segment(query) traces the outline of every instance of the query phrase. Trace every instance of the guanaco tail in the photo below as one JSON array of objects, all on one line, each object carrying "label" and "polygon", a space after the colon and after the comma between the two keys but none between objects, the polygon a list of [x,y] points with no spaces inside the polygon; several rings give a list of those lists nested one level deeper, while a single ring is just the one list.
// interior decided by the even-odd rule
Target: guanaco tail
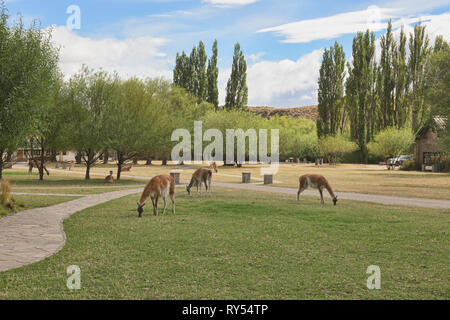
[{"label": "guanaco tail", "polygon": [[[197,189],[197,194],[199,190],[199,185],[200,187],[200,196],[202,193],[202,184],[205,184],[206,192],[211,192],[211,186],[212,170],[205,168],[198,168],[193,174],[191,180],[189,184],[186,188],[189,195],[190,195],[190,191],[193,185],[195,185]],[[214,162],[209,166],[217,172],[217,166],[216,162]]]},{"label": "guanaco tail", "polygon": [[323,195],[323,189],[326,188],[332,198],[333,203],[335,206],[338,200],[326,178],[322,175],[312,174],[308,174],[300,176],[299,181],[299,188],[297,194],[297,201],[299,201],[300,193],[307,189],[309,187],[315,188],[319,190],[320,195],[321,199],[321,204],[324,204]]},{"label": "guanaco tail", "polygon": [[149,181],[144,190],[141,196],[140,200],[137,204],[138,206],[137,210],[139,214],[139,217],[141,217],[144,210],[145,202],[149,196],[151,200],[153,205],[153,214],[156,216],[158,213],[158,201],[160,196],[162,196],[164,202],[163,213],[164,214],[166,209],[167,201],[167,195],[169,195],[172,203],[172,214],[175,214],[175,181],[173,177],[169,175],[159,175],[154,177]]}]

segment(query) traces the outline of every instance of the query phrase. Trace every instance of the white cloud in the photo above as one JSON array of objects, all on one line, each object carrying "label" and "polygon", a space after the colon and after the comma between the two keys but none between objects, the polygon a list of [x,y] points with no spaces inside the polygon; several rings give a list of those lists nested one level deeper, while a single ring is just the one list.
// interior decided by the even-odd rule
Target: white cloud
[{"label": "white cloud", "polygon": [[281,107],[289,107],[306,105],[316,103],[316,98],[317,82],[319,74],[320,65],[322,54],[322,50],[316,50],[301,57],[296,61],[289,60],[273,61],[261,61],[249,67],[247,74],[247,82],[249,90],[249,105],[265,105]]},{"label": "white cloud", "polygon": [[[325,39],[334,39],[346,34],[353,34],[359,31],[364,31],[368,29],[375,32],[385,30],[388,20],[392,19],[393,29],[398,28],[402,25],[407,26],[414,23],[421,22],[435,26],[435,28],[441,30],[441,33],[446,33],[450,26],[448,14],[432,15],[409,15],[405,16],[405,12],[410,11],[412,9],[392,8],[380,8],[376,6],[370,6],[368,9],[343,13],[327,17],[300,21],[269,28],[262,29],[257,31],[259,33],[273,32],[278,35],[284,37],[283,43],[306,43],[314,40]],[[438,5],[441,1],[431,1],[434,6]]]},{"label": "white cloud", "polygon": [[240,6],[247,5],[253,3],[259,2],[261,0],[203,0],[203,2],[209,3],[214,5],[223,6]]},{"label": "white cloud", "polygon": [[171,79],[172,75],[169,67],[172,62],[167,58],[165,53],[161,52],[160,48],[166,44],[169,40],[163,38],[143,37],[120,39],[113,38],[93,39],[87,37],[83,37],[78,35],[64,26],[53,27],[53,40],[60,49],[60,68],[65,75],[69,76],[77,72],[83,64],[95,69],[101,69],[112,72],[116,71],[123,77],[137,76],[144,77],[163,77]]}]

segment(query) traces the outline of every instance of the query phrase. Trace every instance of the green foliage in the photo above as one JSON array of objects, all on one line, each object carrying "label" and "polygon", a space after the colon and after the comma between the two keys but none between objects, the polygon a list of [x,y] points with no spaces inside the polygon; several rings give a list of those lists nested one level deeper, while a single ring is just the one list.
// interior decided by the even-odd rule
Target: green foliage
[{"label": "green foliage", "polygon": [[359,32],[353,40],[353,49],[352,53],[353,57],[352,65],[348,64],[349,76],[346,83],[347,105],[350,121],[350,135],[352,139],[357,142],[360,152],[360,160],[366,164],[368,160],[367,145],[374,133],[374,120],[377,105],[375,88],[376,70],[377,68],[374,60],[375,46],[375,35],[367,30],[365,33]]},{"label": "green foliage", "polygon": [[400,167],[400,170],[407,171],[412,171],[416,170],[416,162],[413,160],[405,160]]},{"label": "green foliage", "polygon": [[319,153],[324,157],[328,159],[330,163],[336,164],[345,153],[349,153],[354,151],[358,149],[358,146],[354,142],[350,141],[343,136],[339,135],[334,136],[328,135],[330,136],[325,136],[320,138],[318,142]]},{"label": "green foliage", "polygon": [[381,131],[376,135],[373,142],[369,143],[368,147],[371,154],[384,157],[385,159],[391,157],[400,155],[408,151],[414,142],[415,137],[410,128],[397,129],[393,127],[390,127]]},{"label": "green foliage", "polygon": [[345,75],[345,54],[342,46],[335,42],[334,47],[330,47],[330,49],[325,49],[320,70],[318,96],[318,110],[319,116],[317,120],[317,131],[319,137],[330,134],[335,136],[339,130],[342,134],[345,115],[343,108],[344,79]]},{"label": "green foliage", "polygon": [[15,24],[9,25],[7,11],[3,4],[0,4],[0,68],[1,72],[0,85],[0,179],[2,170],[3,154],[6,150],[12,151],[25,142],[28,135],[32,133],[38,120],[38,114],[44,112],[49,100],[48,93],[55,77],[57,66],[58,54],[51,41],[50,32],[42,29],[34,21],[28,29],[24,27],[21,17]]},{"label": "green foliage", "polygon": [[[426,103],[431,106],[431,117],[436,119],[442,124],[437,127],[440,138],[441,149],[450,154],[450,127],[448,124],[450,117],[450,96],[449,92],[450,84],[450,50],[448,44],[444,45],[441,38],[441,44],[438,45],[438,38],[436,38],[435,50],[429,60],[426,67],[425,81]],[[439,46],[441,50],[436,50]]]},{"label": "green foliage", "polygon": [[218,59],[218,55],[217,40],[215,40],[213,46],[213,56],[209,59],[208,64],[207,75],[208,81],[207,94],[206,101],[214,105],[215,109],[217,110],[219,103],[219,96],[217,84],[219,72],[217,65]]},{"label": "green foliage", "polygon": [[408,62],[408,84],[411,88],[411,91],[409,95],[409,102],[412,107],[412,123],[411,123],[413,132],[417,132],[424,124],[428,118],[429,114],[429,108],[424,104],[425,88],[425,65],[430,52],[428,36],[425,31],[425,26],[421,25],[416,25],[414,28],[414,34],[410,34],[409,46],[410,54]]},{"label": "green foliage", "polygon": [[246,83],[247,71],[247,65],[244,56],[243,52],[241,51],[239,43],[235,45],[232,68],[230,78],[227,83],[226,92],[226,96],[225,107],[227,110],[234,109],[242,109],[247,106],[248,94],[248,88]]}]

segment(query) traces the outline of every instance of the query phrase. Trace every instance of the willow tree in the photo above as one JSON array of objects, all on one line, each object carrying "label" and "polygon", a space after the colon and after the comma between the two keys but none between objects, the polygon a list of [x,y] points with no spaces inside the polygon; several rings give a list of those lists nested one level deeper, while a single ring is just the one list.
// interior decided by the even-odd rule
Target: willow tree
[{"label": "willow tree", "polygon": [[19,146],[24,144],[28,135],[32,134],[34,126],[38,120],[36,116],[43,111],[40,107],[48,103],[50,87],[51,87],[57,66],[58,54],[51,42],[50,31],[44,31],[34,22],[29,28],[25,28],[21,18],[14,24],[8,24],[9,16],[4,5],[0,5],[0,130],[0,180],[2,176],[2,171],[4,164],[4,153],[13,151]]}]

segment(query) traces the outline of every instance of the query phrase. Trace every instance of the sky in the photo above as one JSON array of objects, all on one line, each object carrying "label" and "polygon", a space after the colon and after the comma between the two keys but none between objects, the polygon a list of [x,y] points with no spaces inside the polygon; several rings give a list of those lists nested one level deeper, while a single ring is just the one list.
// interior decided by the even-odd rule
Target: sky
[{"label": "sky", "polygon": [[162,77],[171,81],[176,53],[184,51],[188,53],[202,40],[210,56],[212,45],[217,38],[219,53],[219,101],[224,104],[226,83],[230,74],[235,42],[239,42],[247,62],[247,82],[249,90],[248,105],[255,106],[293,107],[317,104],[317,83],[323,50],[333,45],[335,41],[343,45],[347,60],[351,61],[352,40],[356,32],[368,29],[375,32],[377,43],[377,56],[379,56],[379,39],[386,30],[387,23],[391,18],[396,38],[402,28],[409,34],[417,23],[425,24],[432,44],[436,35],[440,34],[450,41],[450,0],[404,0],[382,1],[349,0],[345,1],[261,0],[52,0],[6,0],[5,4],[13,21],[19,13],[27,25],[38,19],[41,28],[51,28],[53,40],[60,49],[60,68],[67,77],[77,72],[83,64],[92,68],[118,72],[124,79],[133,76],[144,77]]}]

